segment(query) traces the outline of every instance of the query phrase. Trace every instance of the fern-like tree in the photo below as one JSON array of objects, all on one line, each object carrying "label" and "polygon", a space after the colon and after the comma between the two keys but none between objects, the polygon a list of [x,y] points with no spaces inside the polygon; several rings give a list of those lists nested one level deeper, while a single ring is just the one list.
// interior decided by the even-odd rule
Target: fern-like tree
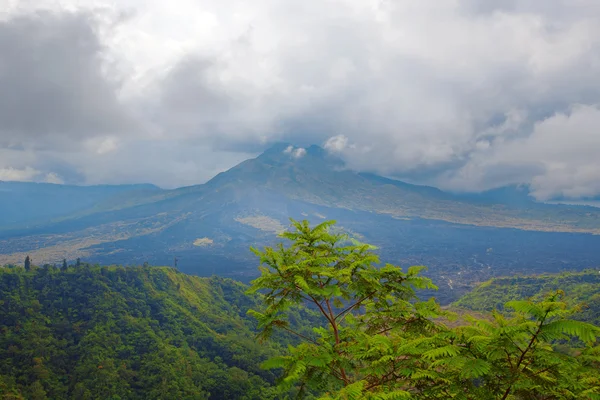
[{"label": "fern-like tree", "polygon": [[[306,391],[321,393],[323,399],[535,399],[598,398],[598,347],[592,347],[599,329],[586,323],[564,319],[572,313],[557,295],[541,303],[517,302],[509,303],[517,312],[512,319],[495,313],[492,320],[471,320],[471,325],[450,329],[438,320],[444,314],[435,300],[419,301],[414,289],[436,288],[430,280],[419,275],[423,267],[409,267],[405,273],[400,267],[389,264],[381,266],[372,246],[354,241],[333,229],[334,222],[325,222],[311,228],[307,221],[292,221],[293,229],[281,235],[290,243],[253,251],[260,257],[261,276],[252,282],[250,293],[260,293],[265,303],[265,309],[249,311],[258,319],[262,339],[268,338],[274,329],[282,329],[298,337],[302,343],[289,349],[288,355],[275,358],[265,363],[265,368],[280,368],[284,371],[280,384],[284,391],[296,385],[300,398]],[[296,305],[303,305],[315,311],[319,318],[309,334],[289,323],[286,312]],[[575,335],[587,344],[569,354],[556,351],[553,345],[559,340],[571,340]]]},{"label": "fern-like tree", "polygon": [[[435,301],[417,301],[414,289],[435,288],[430,280],[418,275],[424,267],[411,267],[405,272],[399,267],[390,264],[378,267],[379,260],[372,246],[351,240],[345,235],[331,229],[334,222],[324,222],[311,229],[307,221],[300,222],[292,221],[294,229],[281,235],[292,243],[287,247],[281,244],[275,248],[268,247],[263,251],[252,249],[261,259],[261,276],[252,282],[251,292],[261,292],[267,308],[262,312],[250,311],[258,319],[263,338],[267,338],[276,327],[301,337],[303,343],[291,349],[290,355],[269,361],[266,366],[284,368],[285,376],[281,382],[284,389],[299,383],[301,391],[307,388],[333,393],[374,393],[395,391],[409,395],[411,383],[410,375],[404,371],[417,371],[423,368],[421,357],[411,356],[411,343],[417,338],[424,338],[436,334],[439,329],[433,321],[442,312]],[[319,314],[321,323],[313,327],[314,334],[309,336],[292,329],[286,318],[286,310],[297,304],[307,305]]]},{"label": "fern-like tree", "polygon": [[[505,304],[505,308],[514,310],[509,317],[495,311],[488,320],[469,317],[469,325],[459,327],[451,333],[451,340],[462,345],[456,357],[450,359],[448,371],[463,377],[463,389],[478,394],[479,398],[508,399],[600,399],[600,348],[597,344],[600,329],[593,325],[569,318],[580,311],[580,307],[569,307],[564,300],[564,292],[558,291],[550,294],[542,301],[512,301]],[[477,376],[478,380],[464,379]]]}]

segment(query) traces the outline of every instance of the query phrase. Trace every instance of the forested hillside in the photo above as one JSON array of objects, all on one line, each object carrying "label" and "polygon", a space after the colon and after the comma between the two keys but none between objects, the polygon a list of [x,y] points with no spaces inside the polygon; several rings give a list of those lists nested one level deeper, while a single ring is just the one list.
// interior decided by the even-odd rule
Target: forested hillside
[{"label": "forested hillside", "polygon": [[541,399],[600,399],[600,327],[571,318],[576,311],[579,318],[594,322],[598,315],[571,306],[582,301],[597,301],[598,279],[596,271],[556,276],[507,278],[503,285],[489,282],[461,302],[487,309],[507,300],[533,298],[505,303],[511,314],[493,313],[480,319],[466,316],[459,324],[449,325],[454,315],[442,309],[436,299],[420,300],[417,292],[436,288],[431,280],[421,275],[423,267],[402,268],[391,264],[381,264],[373,246],[359,242],[334,228],[332,220],[313,227],[307,222],[292,221],[293,228],[281,235],[286,243],[254,250],[261,275],[248,286],[228,279],[192,277],[168,267],[100,267],[78,262],[73,265],[35,267],[28,256],[23,267],[8,265],[0,269],[0,399],[280,399],[295,398],[332,400],[437,399]]},{"label": "forested hillside", "polygon": [[590,322],[600,326],[600,271],[591,269],[585,271],[573,273],[567,272],[559,274],[548,274],[532,276],[519,276],[496,278],[483,283],[454,303],[454,306],[476,311],[490,311],[494,309],[502,310],[504,303],[515,300],[531,299],[539,301],[549,293],[561,290],[565,292],[571,305],[581,305],[581,310],[573,318]]},{"label": "forested hillside", "polygon": [[276,375],[260,369],[261,362],[276,354],[275,344],[257,344],[252,321],[246,317],[246,310],[255,304],[253,298],[244,295],[245,286],[228,279],[191,277],[170,268],[150,268],[96,267],[83,264],[62,270],[53,267],[41,268],[25,271],[22,267],[0,268],[0,399],[207,399],[268,399],[273,397],[272,386]]}]

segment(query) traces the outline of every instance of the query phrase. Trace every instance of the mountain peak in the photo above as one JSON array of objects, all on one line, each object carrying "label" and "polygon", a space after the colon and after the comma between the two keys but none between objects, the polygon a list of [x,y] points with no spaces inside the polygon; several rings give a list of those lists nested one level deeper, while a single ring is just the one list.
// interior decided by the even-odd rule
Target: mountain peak
[{"label": "mountain peak", "polygon": [[340,167],[344,165],[343,161],[337,157],[331,154],[321,147],[317,145],[311,145],[307,147],[301,147],[285,142],[281,142],[275,144],[263,152],[257,159],[270,164],[274,163],[278,164],[299,163],[303,164],[308,163],[324,163],[330,166],[336,167]]},{"label": "mountain peak", "polygon": [[270,147],[265,150],[259,157],[273,155],[275,155],[283,153],[290,147],[294,147],[291,143],[287,142],[277,142]]},{"label": "mountain peak", "polygon": [[321,147],[317,145],[312,145],[307,148],[306,149],[306,153],[311,156],[316,157],[322,158],[326,158],[331,155],[324,149]]}]

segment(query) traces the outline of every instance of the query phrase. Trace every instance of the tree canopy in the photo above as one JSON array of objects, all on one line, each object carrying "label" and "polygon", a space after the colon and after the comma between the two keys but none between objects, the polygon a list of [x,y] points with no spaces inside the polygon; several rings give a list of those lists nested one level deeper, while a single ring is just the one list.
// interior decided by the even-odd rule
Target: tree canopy
[{"label": "tree canopy", "polygon": [[[253,281],[249,292],[261,294],[266,309],[248,311],[257,319],[262,338],[267,339],[278,328],[293,333],[302,338],[302,343],[289,349],[289,354],[272,358],[263,365],[267,369],[283,369],[280,388],[285,390],[295,386],[303,393],[321,393],[323,399],[600,399],[600,348],[597,344],[600,329],[596,326],[569,318],[575,310],[564,301],[564,293],[557,291],[538,302],[514,301],[505,305],[514,311],[509,317],[496,312],[488,319],[467,318],[468,324],[454,328],[444,325],[444,318],[451,318],[433,299],[422,301],[417,296],[416,290],[435,287],[431,281],[420,275],[424,267],[410,267],[406,270],[391,264],[381,266],[372,246],[354,241],[333,229],[334,222],[328,221],[311,228],[307,221],[292,221],[293,229],[282,234],[287,243],[254,251],[260,259],[261,276]],[[316,311],[321,317],[313,323],[311,334],[296,332],[287,319],[287,309],[301,304]]]},{"label": "tree canopy", "polygon": [[25,271],[22,267],[0,268],[0,399],[231,399],[276,399],[273,389],[275,373],[258,368],[261,362],[281,352],[278,345],[258,345],[254,339],[254,321],[245,316],[246,310],[257,305],[254,299],[245,295],[246,286],[228,279],[191,277],[167,267],[98,267],[81,262],[61,269],[50,266]]}]

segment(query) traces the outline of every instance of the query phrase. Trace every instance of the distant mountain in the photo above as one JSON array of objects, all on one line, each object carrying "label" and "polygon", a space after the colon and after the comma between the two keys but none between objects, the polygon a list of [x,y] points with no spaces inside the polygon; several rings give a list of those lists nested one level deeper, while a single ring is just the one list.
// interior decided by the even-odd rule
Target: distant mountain
[{"label": "distant mountain", "polygon": [[456,196],[466,201],[475,202],[486,204],[500,204],[512,207],[521,207],[528,208],[533,207],[537,204],[534,198],[532,197],[528,186],[524,185],[512,185],[494,189],[493,189],[479,193],[464,193]]},{"label": "distant mountain", "polygon": [[12,226],[40,223],[81,212],[112,202],[120,202],[130,196],[143,196],[162,191],[157,187],[149,184],[123,185],[73,186],[43,183],[11,182],[0,181],[0,229]]},{"label": "distant mountain", "polygon": [[0,395],[4,399],[229,399],[278,399],[273,388],[277,376],[260,368],[261,362],[279,353],[287,339],[280,335],[274,338],[281,344],[255,342],[255,321],[245,315],[250,307],[257,308],[257,302],[244,294],[246,287],[236,282],[220,278],[201,278],[184,275],[171,268],[145,268],[99,267],[83,265],[69,267],[64,271],[49,267],[26,272],[21,268],[0,268]]},{"label": "distant mountain", "polygon": [[[182,271],[202,275],[220,274],[245,280],[256,274],[256,260],[248,250],[250,246],[263,246],[275,242],[277,233],[288,227],[290,217],[318,222],[328,218],[337,220],[340,226],[356,237],[377,245],[384,260],[396,263],[427,265],[441,290],[439,297],[442,302],[453,300],[476,283],[497,275],[528,271],[545,272],[580,269],[600,264],[600,236],[589,233],[600,233],[600,208],[541,204],[532,200],[522,188],[504,188],[476,195],[453,194],[431,187],[414,185],[370,174],[360,173],[347,169],[342,161],[318,146],[299,149],[286,143],[275,145],[256,158],[248,160],[216,176],[205,184],[169,190],[145,186],[82,188],[65,187],[66,195],[53,198],[46,192],[22,192],[3,199],[22,214],[8,224],[0,221],[0,263],[21,263],[28,254],[39,264],[77,258],[105,263],[177,265]],[[53,191],[61,190],[61,186],[41,187]],[[38,205],[44,210],[42,216],[35,210]]]},{"label": "distant mountain", "polygon": [[600,208],[600,196],[591,196],[576,198],[576,199],[563,196],[558,196],[548,201],[549,204],[577,205],[584,206],[589,206],[593,207]]},{"label": "distant mountain", "polygon": [[288,144],[273,147],[255,159],[248,160],[209,181],[202,189],[215,190],[234,186],[236,192],[261,189],[273,192],[291,199],[328,207],[385,214],[397,218],[423,218],[471,225],[515,228],[528,230],[600,233],[600,210],[564,206],[560,207],[535,202],[526,188],[510,187],[493,190],[479,194],[461,195],[446,193],[435,188],[410,184],[385,178],[371,174],[363,174],[345,169],[342,161],[330,155],[318,146],[310,146],[303,157],[298,158],[284,150]]}]

